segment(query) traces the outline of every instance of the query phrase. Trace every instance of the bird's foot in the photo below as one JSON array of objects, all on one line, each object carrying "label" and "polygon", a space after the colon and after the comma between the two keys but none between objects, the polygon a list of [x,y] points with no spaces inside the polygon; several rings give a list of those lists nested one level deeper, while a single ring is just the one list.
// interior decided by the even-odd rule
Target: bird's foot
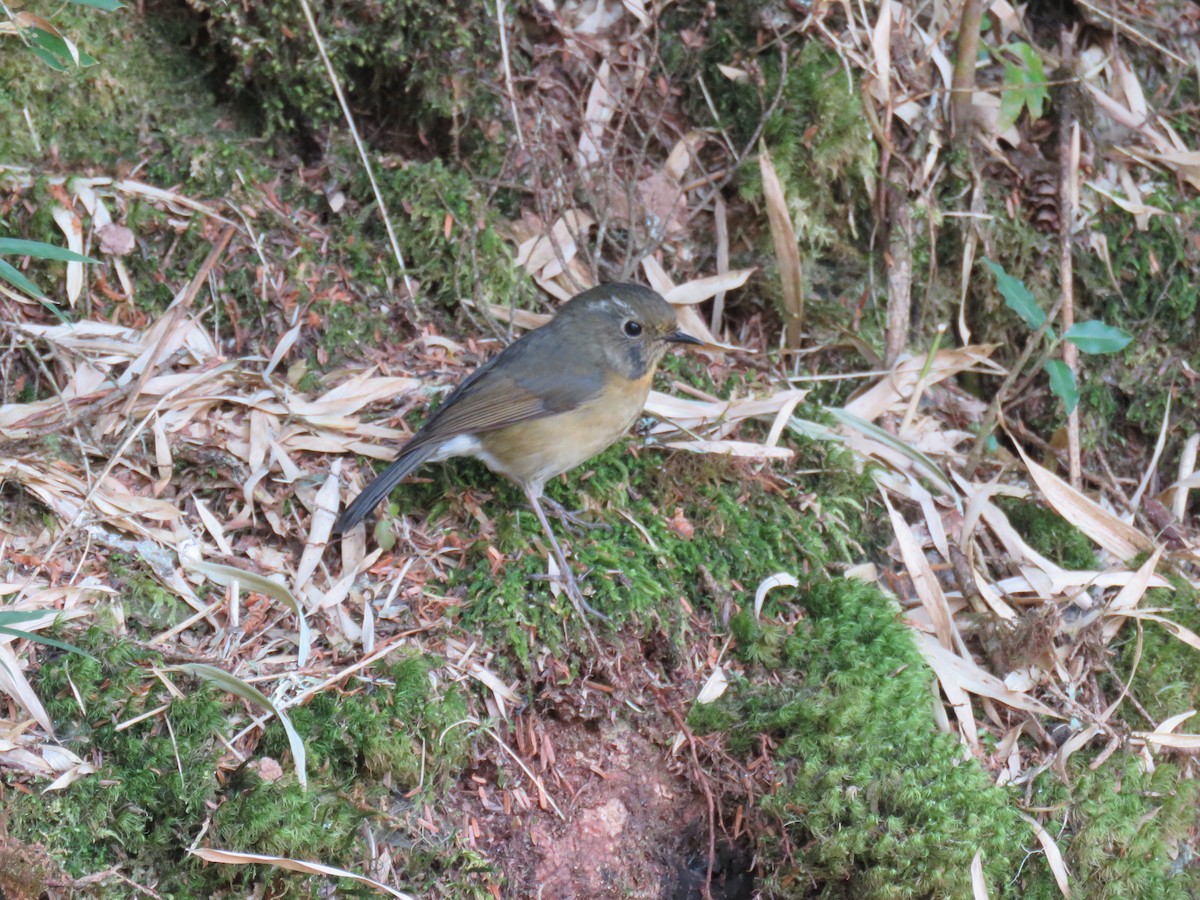
[{"label": "bird's foot", "polygon": [[572,572],[569,568],[564,572],[560,572],[557,579],[563,587],[576,610],[582,615],[587,614],[606,622],[610,621],[610,617],[591,606],[583,594]]},{"label": "bird's foot", "polygon": [[542,496],[541,501],[546,507],[548,512],[560,521],[568,531],[577,536],[584,531],[601,530],[611,530],[612,526],[606,523],[597,521],[584,516],[581,511],[569,511],[561,504],[551,498]]}]

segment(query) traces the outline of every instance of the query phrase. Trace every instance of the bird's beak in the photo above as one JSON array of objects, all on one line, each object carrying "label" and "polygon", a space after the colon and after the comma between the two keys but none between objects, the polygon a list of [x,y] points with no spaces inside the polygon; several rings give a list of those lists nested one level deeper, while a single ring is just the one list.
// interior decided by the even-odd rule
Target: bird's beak
[{"label": "bird's beak", "polygon": [[679,330],[677,330],[665,336],[664,340],[668,342],[675,343],[697,345],[704,345],[705,342],[691,335]]}]

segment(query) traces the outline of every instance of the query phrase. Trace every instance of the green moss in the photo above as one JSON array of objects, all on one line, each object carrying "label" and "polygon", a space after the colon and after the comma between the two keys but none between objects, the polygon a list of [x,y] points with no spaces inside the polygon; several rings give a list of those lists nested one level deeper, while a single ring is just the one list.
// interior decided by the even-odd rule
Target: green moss
[{"label": "green moss", "polygon": [[[1137,630],[1130,620],[1112,645],[1116,653],[1113,676],[1102,678],[1102,685],[1115,697],[1128,680],[1136,659],[1136,673],[1131,689],[1133,695],[1152,718],[1153,722],[1140,721],[1138,727],[1149,728],[1168,717],[1200,705],[1200,652],[1173,636],[1161,624],[1144,622],[1140,660],[1137,645]],[[1174,590],[1150,589],[1140,604],[1141,608],[1162,610],[1162,616],[1200,634],[1200,592],[1183,578],[1176,575],[1169,575]],[[1133,714],[1127,710],[1126,718]]]},{"label": "green moss", "polygon": [[[1070,784],[1063,784],[1056,774],[1046,773],[1038,779],[1032,799],[1033,806],[1059,811],[1050,817],[1061,824],[1050,827],[1071,873],[1073,895],[1091,898],[1192,898],[1200,891],[1200,873],[1189,861],[1186,843],[1196,828],[1200,782],[1182,778],[1177,766],[1159,761],[1152,775],[1144,771],[1141,761],[1134,756],[1115,756],[1092,772],[1087,758],[1078,755],[1072,759]],[[1028,882],[1023,897],[1051,899],[1061,895],[1048,876]]]},{"label": "green moss", "polygon": [[[447,3],[424,0],[324,0],[311,4],[327,53],[350,104],[357,114],[390,118],[389,128],[399,128],[410,136],[451,142],[439,148],[442,152],[456,151],[462,138],[482,145],[485,125],[498,106],[497,99],[478,87],[493,75],[495,26],[484,7],[461,0]],[[341,119],[341,112],[300,6],[290,2],[244,4],[191,0],[191,5],[207,17],[207,27],[231,87],[255,100],[267,129],[314,129]]]},{"label": "green moss", "polygon": [[[469,733],[463,726],[452,727],[468,718],[466,699],[458,684],[435,686],[431,678],[432,660],[414,654],[373,673],[370,680],[351,685],[343,693],[323,692],[291,714],[293,724],[305,740],[311,768],[329,777],[349,779],[341,786],[347,789],[364,773],[379,781],[390,777],[395,788],[406,792],[420,785],[444,787],[445,780],[458,774],[468,763]],[[287,754],[287,740],[282,728],[272,723],[264,738],[263,753],[280,759]]]},{"label": "green moss", "polygon": [[[803,575],[862,557],[859,542],[883,538],[863,522],[866,498],[874,492],[870,479],[854,471],[851,460],[834,445],[798,444],[801,468],[821,471],[796,488],[770,491],[755,483],[740,483],[738,465],[720,458],[642,450],[636,455],[620,443],[569,475],[548,485],[547,493],[568,508],[577,508],[586,496],[587,515],[607,527],[572,536],[559,523],[552,523],[579,568],[588,572],[581,585],[593,606],[614,618],[614,628],[635,619],[644,628],[658,628],[680,641],[685,623],[681,598],[693,607],[720,613],[725,598],[710,597],[706,585],[731,585],[732,597],[745,604],[762,578],[781,570]],[[462,626],[483,633],[490,646],[511,649],[512,659],[526,665],[535,643],[559,648],[565,618],[570,632],[579,628],[567,597],[553,599],[545,579],[547,553],[540,529],[521,491],[473,461],[454,461],[428,469],[428,481],[406,484],[394,510],[421,510],[435,523],[464,490],[473,490],[495,526],[493,537],[465,538],[466,565],[452,572],[451,582],[466,587],[467,602],[462,611]],[[693,529],[689,539],[669,526],[677,515]],[[778,601],[772,594],[768,610]]]},{"label": "green moss", "polygon": [[1096,568],[1097,562],[1092,542],[1078,529],[1051,509],[1030,500],[1002,497],[997,502],[1021,537],[1037,551],[1065,568],[1083,570]]},{"label": "green moss", "polygon": [[[97,662],[68,654],[50,657],[37,673],[36,686],[64,744],[103,767],[63,790],[45,794],[4,791],[5,826],[16,841],[43,843],[68,873],[81,877],[116,865],[154,872],[157,889],[166,896],[211,896],[224,890],[243,895],[255,884],[269,883],[274,895],[315,896],[320,880],[264,867],[209,866],[184,852],[207,822],[207,845],[356,867],[362,857],[361,828],[364,818],[383,817],[388,795],[383,776],[389,774],[405,787],[416,786],[424,764],[426,797],[438,794],[466,763],[469,735],[451,726],[466,716],[465,701],[458,686],[433,687],[430,661],[412,656],[365,674],[348,696],[321,695],[291,713],[310,750],[308,790],[301,790],[290,771],[290,755],[277,725],[270,726],[254,757],[273,756],[284,765],[285,777],[269,783],[245,767],[228,770],[227,747],[217,736],[231,732],[231,718],[244,719],[239,704],[207,685],[168,673],[185,694],[175,699],[147,669],[164,665],[158,656],[95,627],[74,642],[98,657]],[[441,846],[425,847],[402,867],[420,882],[464,855],[450,831]],[[406,820],[388,814],[386,820],[402,842],[413,843]],[[168,708],[128,727],[122,725],[165,704]],[[483,876],[462,879],[478,884]]]},{"label": "green moss", "polygon": [[763,816],[756,849],[767,892],[780,897],[836,896],[873,898],[970,896],[970,861],[981,850],[991,891],[997,896],[1019,868],[1032,837],[1013,809],[1010,793],[994,786],[976,762],[964,760],[960,743],[935,727],[929,673],[896,609],[872,584],[815,577],[795,598],[806,614],[788,633],[781,626],[756,622],[745,613],[733,626],[745,673],[712,709],[696,706],[688,720],[699,732],[722,726],[729,751],[749,762],[767,752],[773,770],[758,776],[773,787],[759,802]]},{"label": "green moss", "polygon": [[[684,108],[696,123],[717,123],[740,152],[756,133],[765,115],[761,136],[784,188],[791,217],[806,260],[804,275],[809,284],[808,318],[843,325],[846,315],[841,299],[847,293],[857,294],[867,284],[869,235],[857,227],[871,220],[873,183],[877,170],[877,150],[859,96],[859,87],[840,58],[820,41],[791,41],[786,37],[759,53],[763,18],[771,14],[758,2],[725,3],[716,17],[710,4],[691,0],[669,5],[662,14],[662,62],[668,78],[682,87]],[[763,266],[763,274],[754,280],[756,291],[779,303],[780,286],[771,239],[765,228],[755,235],[756,254],[737,264]],[[761,205],[761,168],[752,162],[737,173],[735,183],[744,198]],[[719,71],[718,65],[732,65],[750,73],[748,80],[732,81]],[[786,74],[781,62],[779,46],[787,48]],[[767,115],[778,94],[779,104]]]}]

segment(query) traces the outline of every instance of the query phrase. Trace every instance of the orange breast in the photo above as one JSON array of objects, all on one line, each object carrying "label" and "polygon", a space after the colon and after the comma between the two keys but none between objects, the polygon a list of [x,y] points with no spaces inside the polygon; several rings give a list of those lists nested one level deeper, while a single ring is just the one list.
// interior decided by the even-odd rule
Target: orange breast
[{"label": "orange breast", "polygon": [[545,481],[577,466],[604,450],[627,432],[644,407],[653,376],[652,372],[637,381],[612,379],[598,397],[573,410],[479,434],[484,461],[495,471],[525,486],[540,487]]}]

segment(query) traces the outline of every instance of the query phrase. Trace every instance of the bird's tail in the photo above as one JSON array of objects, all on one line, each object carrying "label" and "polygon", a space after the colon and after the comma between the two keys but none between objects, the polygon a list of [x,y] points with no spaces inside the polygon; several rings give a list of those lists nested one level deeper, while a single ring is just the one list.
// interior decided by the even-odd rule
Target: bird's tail
[{"label": "bird's tail", "polygon": [[404,449],[397,458],[383,472],[376,476],[342,513],[337,520],[333,529],[334,533],[343,533],[356,525],[370,513],[392,490],[401,481],[431,456],[436,448],[436,444],[424,444]]}]

